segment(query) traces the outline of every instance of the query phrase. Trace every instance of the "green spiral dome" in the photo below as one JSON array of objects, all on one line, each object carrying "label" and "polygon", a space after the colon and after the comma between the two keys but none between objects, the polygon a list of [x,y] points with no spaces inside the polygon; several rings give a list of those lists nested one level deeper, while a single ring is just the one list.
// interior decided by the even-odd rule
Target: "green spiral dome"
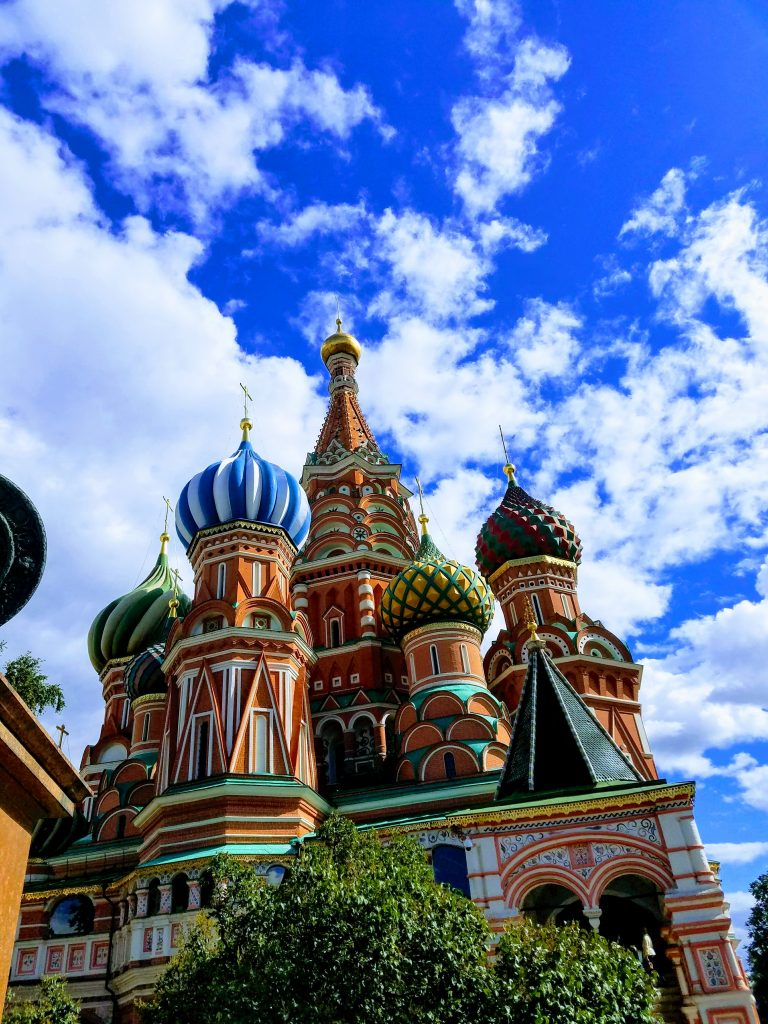
[{"label": "green spiral dome", "polygon": [[382,623],[392,637],[398,640],[408,632],[431,621],[458,621],[472,625],[484,633],[491,622],[494,603],[491,591],[484,579],[472,569],[444,556],[425,531],[414,561],[391,580],[382,597],[380,609]]},{"label": "green spiral dome", "polygon": [[[135,589],[111,602],[94,619],[88,635],[88,651],[91,662],[97,672],[101,672],[110,660],[135,655],[155,644],[163,642],[172,622],[169,605],[174,593],[174,578],[169,566],[165,547],[167,542],[163,541],[160,554],[151,572]],[[179,615],[185,614],[191,604],[186,596],[178,593]]]}]

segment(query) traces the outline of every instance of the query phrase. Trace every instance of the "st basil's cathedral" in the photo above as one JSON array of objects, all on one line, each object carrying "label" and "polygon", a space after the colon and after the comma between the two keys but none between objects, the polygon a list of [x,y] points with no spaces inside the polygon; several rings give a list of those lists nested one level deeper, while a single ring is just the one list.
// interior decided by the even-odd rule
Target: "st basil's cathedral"
[{"label": "st basil's cathedral", "polygon": [[[99,738],[84,751],[80,772],[91,791],[74,820],[43,821],[33,837],[10,980],[12,988],[29,989],[45,974],[64,974],[88,1021],[136,1024],[136,1001],[148,996],[188,924],[209,897],[208,863],[221,851],[248,862],[274,886],[322,821],[335,810],[379,834],[409,833],[424,847],[438,881],[455,886],[480,907],[496,932],[527,916],[542,922],[576,920],[627,946],[641,947],[646,930],[655,950],[663,1020],[691,1024],[755,1024],[758,1020],[714,864],[709,863],[693,817],[694,784],[659,780],[641,716],[641,669],[622,640],[581,610],[577,585],[582,552],[577,532],[565,516],[520,487],[510,463],[496,509],[478,533],[475,568],[463,565],[436,545],[422,507],[417,521],[400,469],[381,451],[359,405],[356,375],[362,346],[338,325],[321,350],[330,377],[328,413],[299,479],[256,454],[246,414],[238,450],[192,477],[176,502],[175,524],[193,573],[188,597],[168,563],[169,533],[163,532],[156,564],[143,582],[96,614],[88,638],[89,655],[102,687],[105,717]],[[483,655],[481,647],[496,601],[505,625]]]}]

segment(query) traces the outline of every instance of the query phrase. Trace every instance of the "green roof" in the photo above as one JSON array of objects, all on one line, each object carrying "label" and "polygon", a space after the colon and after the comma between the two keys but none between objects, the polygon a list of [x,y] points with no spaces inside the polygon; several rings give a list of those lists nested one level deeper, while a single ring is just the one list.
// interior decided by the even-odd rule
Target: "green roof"
[{"label": "green roof", "polygon": [[567,789],[591,789],[600,783],[643,782],[641,776],[553,662],[542,644],[531,646],[530,660],[521,698],[515,717],[513,733],[497,795],[502,798],[512,794],[560,791]]}]

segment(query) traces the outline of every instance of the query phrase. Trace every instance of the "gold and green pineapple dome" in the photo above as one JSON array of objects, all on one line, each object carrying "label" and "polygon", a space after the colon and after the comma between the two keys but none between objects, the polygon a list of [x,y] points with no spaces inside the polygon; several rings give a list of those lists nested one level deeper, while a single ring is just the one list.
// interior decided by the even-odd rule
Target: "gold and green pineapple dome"
[{"label": "gold and green pineapple dome", "polygon": [[394,639],[399,640],[410,631],[430,622],[455,621],[470,624],[485,633],[492,619],[494,602],[492,593],[484,578],[472,569],[443,556],[425,529],[414,561],[391,580],[382,597],[380,611],[382,622],[385,628]]}]

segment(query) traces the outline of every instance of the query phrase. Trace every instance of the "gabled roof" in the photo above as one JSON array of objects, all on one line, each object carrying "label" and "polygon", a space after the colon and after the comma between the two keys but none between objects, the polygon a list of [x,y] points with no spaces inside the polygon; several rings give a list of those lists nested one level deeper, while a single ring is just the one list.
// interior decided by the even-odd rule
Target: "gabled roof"
[{"label": "gabled roof", "polygon": [[519,706],[516,712],[512,738],[497,792],[497,800],[514,793],[539,792],[581,788],[588,789],[605,782],[636,782],[644,780],[553,662],[543,643],[529,644],[530,660]]}]

